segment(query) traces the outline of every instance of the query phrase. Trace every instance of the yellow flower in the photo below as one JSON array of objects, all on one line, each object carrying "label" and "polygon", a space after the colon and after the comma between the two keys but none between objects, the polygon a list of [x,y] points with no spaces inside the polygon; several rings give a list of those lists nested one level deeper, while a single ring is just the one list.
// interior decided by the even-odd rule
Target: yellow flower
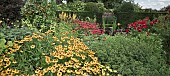
[{"label": "yellow flower", "polygon": [[45,57],[46,64],[47,62],[48,64],[52,61],[50,61],[50,57],[46,56]]},{"label": "yellow flower", "polygon": [[79,70],[75,70],[76,75],[77,74],[81,74],[83,72]]},{"label": "yellow flower", "polygon": [[58,58],[60,59],[64,59],[64,56],[63,55],[59,55]]},{"label": "yellow flower", "polygon": [[74,61],[70,60],[69,63],[70,64],[74,64]]},{"label": "yellow flower", "polygon": [[56,68],[52,67],[51,70],[52,73],[55,73],[56,72]]},{"label": "yellow flower", "polygon": [[40,70],[36,69],[38,70],[35,70],[35,73],[40,73]]},{"label": "yellow flower", "polygon": [[77,64],[74,64],[73,68],[77,69],[77,68],[81,67]]},{"label": "yellow flower", "polygon": [[15,74],[19,73],[19,70],[15,69],[12,69],[12,72]]},{"label": "yellow flower", "polygon": [[15,59],[12,63],[16,64],[17,63]]},{"label": "yellow flower", "polygon": [[69,62],[65,62],[65,65],[69,65]]},{"label": "yellow flower", "polygon": [[66,72],[67,68],[66,66],[62,66],[64,67],[60,67],[59,70],[64,73]]},{"label": "yellow flower", "polygon": [[10,51],[12,52],[16,52],[16,49],[9,48]]},{"label": "yellow flower", "polygon": [[88,74],[86,73],[84,73],[83,76],[88,76]]},{"label": "yellow flower", "polygon": [[102,68],[102,76],[105,76],[105,72]]},{"label": "yellow flower", "polygon": [[6,70],[6,72],[5,70],[6,74],[10,74],[10,71]]},{"label": "yellow flower", "polygon": [[70,70],[67,70],[67,73],[72,73],[74,71]]},{"label": "yellow flower", "polygon": [[114,73],[117,73],[117,70],[113,70]]},{"label": "yellow flower", "polygon": [[3,62],[3,59],[0,59],[0,63]]},{"label": "yellow flower", "polygon": [[58,76],[62,76],[62,72],[58,72],[57,75]]},{"label": "yellow flower", "polygon": [[54,60],[53,60],[50,62],[57,63],[58,61],[58,59]]},{"label": "yellow flower", "polygon": [[90,55],[94,55],[96,53],[91,50],[89,50],[88,54]]},{"label": "yellow flower", "polygon": [[59,67],[57,63],[56,63],[52,66],[56,68]]},{"label": "yellow flower", "polygon": [[8,62],[10,59],[11,58],[5,58],[4,61]]},{"label": "yellow flower", "polygon": [[35,49],[35,45],[31,45],[32,50],[34,47]]},{"label": "yellow flower", "polygon": [[73,14],[72,18],[73,20],[76,19],[77,15],[75,14]]},{"label": "yellow flower", "polygon": [[[108,71],[113,72],[113,70],[109,68]],[[117,72],[116,71],[116,73],[117,73]]]},{"label": "yellow flower", "polygon": [[44,70],[43,68],[43,72],[46,73],[49,71],[46,67]]},{"label": "yellow flower", "polygon": [[[0,71],[2,71],[3,68],[0,68]],[[1,73],[0,74],[1,76]]]},{"label": "yellow flower", "polygon": [[79,62],[79,60],[75,58],[72,58],[71,56],[71,60],[73,60],[75,62]]},{"label": "yellow flower", "polygon": [[120,74],[118,74],[118,76],[123,76]]}]

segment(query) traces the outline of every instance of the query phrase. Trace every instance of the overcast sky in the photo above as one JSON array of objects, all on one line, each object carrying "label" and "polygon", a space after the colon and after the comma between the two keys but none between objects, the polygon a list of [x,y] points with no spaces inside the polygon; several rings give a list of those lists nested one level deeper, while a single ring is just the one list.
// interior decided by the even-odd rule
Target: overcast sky
[{"label": "overcast sky", "polygon": [[159,9],[164,7],[170,5],[170,0],[134,0],[136,4],[137,3],[141,6],[143,7],[141,8],[150,8],[159,10]]}]

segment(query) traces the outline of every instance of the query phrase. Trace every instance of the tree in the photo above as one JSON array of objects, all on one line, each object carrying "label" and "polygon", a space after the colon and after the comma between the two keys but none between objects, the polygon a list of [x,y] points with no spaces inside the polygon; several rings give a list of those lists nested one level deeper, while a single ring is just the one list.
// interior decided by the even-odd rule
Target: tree
[{"label": "tree", "polygon": [[134,12],[134,4],[133,4],[130,2],[124,2],[122,5],[117,11],[122,12]]},{"label": "tree", "polygon": [[167,6],[163,8],[162,7],[160,11],[163,12],[170,11],[170,5]]},{"label": "tree", "polygon": [[7,24],[8,22],[8,26],[9,25],[16,20],[20,19],[21,17],[20,13],[20,9],[23,5],[24,4],[23,0],[1,0],[0,3],[0,20],[2,20],[6,22]]}]

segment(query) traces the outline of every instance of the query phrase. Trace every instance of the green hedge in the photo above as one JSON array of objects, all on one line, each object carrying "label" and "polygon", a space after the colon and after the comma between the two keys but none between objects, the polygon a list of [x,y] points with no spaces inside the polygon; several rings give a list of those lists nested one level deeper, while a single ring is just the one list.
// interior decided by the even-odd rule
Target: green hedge
[{"label": "green hedge", "polygon": [[156,16],[156,18],[160,16],[160,15],[164,15],[168,13],[162,12],[149,13],[147,12],[128,12],[130,13],[126,12],[115,12],[115,16],[117,17],[117,22],[121,23],[124,27],[127,27],[127,25],[136,21],[136,20],[143,19],[146,17],[149,17],[151,20],[155,18]]}]

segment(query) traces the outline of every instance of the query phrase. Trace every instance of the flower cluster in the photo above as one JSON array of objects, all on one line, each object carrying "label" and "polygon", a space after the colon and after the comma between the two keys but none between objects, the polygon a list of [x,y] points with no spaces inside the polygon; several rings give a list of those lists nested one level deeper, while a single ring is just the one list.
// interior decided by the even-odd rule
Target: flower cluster
[{"label": "flower cluster", "polygon": [[76,14],[72,14],[71,16],[71,14],[67,14],[64,12],[63,12],[59,14],[59,19],[65,21],[71,19],[75,20],[77,16]]},{"label": "flower cluster", "polygon": [[150,22],[150,26],[153,26],[155,24],[160,23],[160,22],[157,18],[155,19]]},{"label": "flower cluster", "polygon": [[[134,27],[132,28],[138,31],[138,32],[142,32],[142,29],[148,29],[149,28],[148,21],[149,23],[149,18],[147,17],[143,20],[139,20],[135,22],[128,25],[128,28]],[[153,19],[155,20],[150,21],[150,26],[154,26],[152,25],[156,24],[161,22],[157,19]]]},{"label": "flower cluster", "polygon": [[[57,37],[52,34],[55,34],[55,31],[51,30],[50,30],[44,33],[34,33],[31,35],[24,37],[24,39],[20,40],[14,42],[12,47],[8,47],[8,51],[2,55],[0,55],[0,74],[1,76],[16,75],[27,75],[40,76],[49,75],[49,73],[59,76],[68,75],[86,75],[84,76],[91,75],[100,75],[104,76],[107,74],[112,73],[116,73],[112,69],[107,67],[107,68],[99,63],[97,57],[95,57],[95,52],[94,52],[87,47],[84,43],[80,41],[80,39],[72,37],[73,36],[68,36],[69,32],[63,32],[61,37]],[[35,67],[33,68],[28,70],[28,67],[27,69],[19,68],[22,64],[26,65],[33,66]],[[18,58],[19,54],[23,57],[22,58]],[[29,62],[35,62],[35,63],[31,65]],[[41,58],[39,60],[35,61],[36,58]],[[26,60],[28,61],[26,62],[22,62]],[[27,59],[23,60],[21,60],[25,58]],[[31,55],[29,56],[25,56],[27,55]],[[35,58],[31,58],[34,56]],[[42,44],[37,44],[40,43]],[[43,48],[46,47],[48,48]],[[35,54],[33,55],[30,54]],[[13,56],[15,57],[10,57]]]},{"label": "flower cluster", "polygon": [[92,23],[78,20],[74,20],[74,22],[78,24],[79,26],[80,24],[79,28],[75,29],[76,30],[80,29],[87,30],[87,32],[90,32],[90,34],[98,34],[99,35],[104,34],[104,30],[99,28],[98,26],[97,28],[97,23]]}]

